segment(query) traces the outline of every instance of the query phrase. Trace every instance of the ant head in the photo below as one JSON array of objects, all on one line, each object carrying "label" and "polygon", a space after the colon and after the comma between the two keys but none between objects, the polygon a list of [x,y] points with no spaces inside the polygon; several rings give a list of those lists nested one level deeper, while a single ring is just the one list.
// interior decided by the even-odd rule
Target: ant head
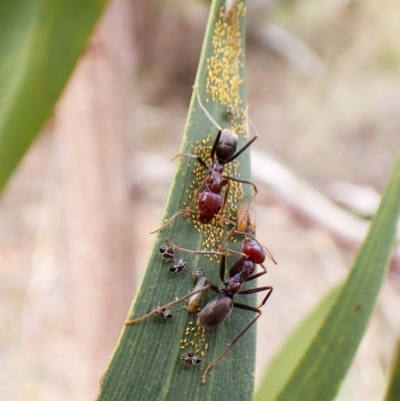
[{"label": "ant head", "polygon": [[222,129],[220,137],[216,149],[216,155],[217,159],[221,164],[228,159],[233,156],[236,151],[238,142],[238,137],[236,133],[229,129]]},{"label": "ant head", "polygon": [[257,264],[263,263],[265,259],[265,254],[263,249],[261,245],[255,239],[249,238],[247,238],[243,241],[242,246],[242,252],[246,255],[251,259]]}]

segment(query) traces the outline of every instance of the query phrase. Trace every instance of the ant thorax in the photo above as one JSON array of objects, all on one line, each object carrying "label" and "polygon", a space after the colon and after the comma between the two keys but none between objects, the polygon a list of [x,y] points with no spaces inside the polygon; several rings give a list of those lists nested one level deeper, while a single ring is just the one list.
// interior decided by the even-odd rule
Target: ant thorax
[{"label": "ant thorax", "polygon": [[222,190],[222,186],[227,184],[227,180],[225,180],[222,176],[222,172],[218,171],[223,169],[223,165],[215,164],[213,170],[212,170],[209,182],[207,185],[208,190],[214,193],[219,194],[220,194],[221,190]]}]

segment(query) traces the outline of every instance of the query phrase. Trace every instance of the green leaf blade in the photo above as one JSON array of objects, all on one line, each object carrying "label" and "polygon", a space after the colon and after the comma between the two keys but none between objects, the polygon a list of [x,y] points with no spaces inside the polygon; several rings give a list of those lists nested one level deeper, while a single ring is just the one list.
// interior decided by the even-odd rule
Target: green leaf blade
[{"label": "green leaf blade", "polygon": [[295,330],[278,353],[271,362],[267,371],[255,396],[254,401],[271,401],[275,399],[288,380],[314,338],[320,327],[331,309],[341,289],[340,285],[329,292],[303,320]]},{"label": "green leaf blade", "polygon": [[321,328],[292,375],[276,399],[286,401],[302,399],[313,400],[333,400],[338,391],[342,381],[353,358],[363,335],[374,307],[377,296],[388,267],[396,233],[397,220],[400,212],[400,158],[397,163],[382,200],[380,208],[372,222],[368,236],[359,252],[352,269],[336,301]]},{"label": "green leaf blade", "polygon": [[0,51],[3,56],[0,63],[0,190],[2,189],[37,134],[48,118],[70,75],[106,3],[106,0],[93,0],[82,2],[75,0],[58,0],[54,1],[40,0],[27,1],[23,0],[7,0],[0,3]]},{"label": "green leaf blade", "polygon": [[396,350],[392,368],[389,381],[388,386],[384,400],[387,401],[396,401],[400,399],[400,345],[398,341],[397,343]]},{"label": "green leaf blade", "polygon": [[[235,310],[227,320],[213,329],[206,330],[204,341],[196,323],[197,317],[183,310],[176,311],[174,319],[163,324],[152,318],[133,326],[128,326],[124,329],[102,383],[99,400],[237,400],[250,401],[253,395],[255,360],[255,327],[248,331],[225,357],[211,370],[205,385],[201,385],[201,376],[207,365],[224,351],[227,346],[255,315],[250,312]],[[245,143],[244,38],[244,2],[237,3],[231,21],[225,21],[222,8],[224,1],[216,0],[212,5],[195,84],[199,90],[202,101],[211,115],[222,127],[231,129],[239,134],[239,147]],[[195,250],[215,250],[224,232],[217,224],[203,225],[181,215],[158,234],[143,281],[135,298],[129,316],[139,317],[151,311],[154,306],[166,304],[191,292],[194,284],[191,273],[200,267],[204,268],[210,281],[219,286],[219,260],[215,257],[196,256],[177,252],[188,264],[190,271],[176,276],[167,271],[168,263],[162,261],[158,249],[167,237],[180,247]],[[168,218],[180,209],[189,206],[191,197],[202,182],[205,172],[198,162],[190,158],[180,157],[177,162],[177,168],[168,199],[165,214]],[[194,92],[189,110],[181,149],[182,153],[199,154],[206,162],[217,131],[200,108]],[[226,174],[250,180],[249,152],[245,151],[237,160],[226,167]],[[191,346],[185,346],[185,339],[190,344],[191,340],[205,353],[203,363],[193,367],[183,366],[180,362],[180,354],[195,349]],[[233,217],[236,203],[245,192],[252,197],[252,186],[234,185],[224,215]],[[255,296],[238,296],[237,302],[254,304]],[[215,292],[204,293],[202,304],[215,297]],[[237,113],[234,118],[228,117],[227,107],[234,107]],[[228,267],[239,258],[228,257]],[[239,242],[228,247],[237,250],[240,246]],[[197,209],[197,201],[191,206]]]}]

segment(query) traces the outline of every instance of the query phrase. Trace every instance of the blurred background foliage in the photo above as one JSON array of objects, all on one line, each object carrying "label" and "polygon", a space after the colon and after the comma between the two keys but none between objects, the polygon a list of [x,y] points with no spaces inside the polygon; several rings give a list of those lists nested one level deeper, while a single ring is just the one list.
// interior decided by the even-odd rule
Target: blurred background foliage
[{"label": "blurred background foliage", "polygon": [[[101,375],[117,337],[153,240],[148,233],[158,227],[175,164],[168,162],[178,151],[200,52],[209,7],[207,2],[175,0],[165,1],[110,1],[56,109],[4,190],[0,203],[0,338],[1,396],[6,400],[74,400],[93,398]],[[400,105],[400,55],[398,48],[400,7],[396,0],[373,1],[325,0],[255,0],[248,3],[247,86],[251,117],[261,135],[254,148],[267,158],[272,155],[300,179],[304,179],[354,216],[372,216],[399,149]],[[265,283],[274,285],[275,290],[259,321],[257,371],[260,375],[283,341],[318,300],[345,276],[358,246],[359,235],[338,236],[328,226],[296,209],[296,199],[283,198],[272,186],[259,184],[260,190],[258,201],[258,239],[272,251],[280,265],[270,270]],[[367,333],[337,400],[381,400],[396,343],[400,316],[398,305],[400,289],[399,266],[395,259]],[[254,173],[267,177],[275,172],[253,166]],[[119,280],[112,282],[106,271],[111,268]],[[31,98],[32,110],[38,106],[35,97]],[[341,227],[351,235],[355,227]]]}]

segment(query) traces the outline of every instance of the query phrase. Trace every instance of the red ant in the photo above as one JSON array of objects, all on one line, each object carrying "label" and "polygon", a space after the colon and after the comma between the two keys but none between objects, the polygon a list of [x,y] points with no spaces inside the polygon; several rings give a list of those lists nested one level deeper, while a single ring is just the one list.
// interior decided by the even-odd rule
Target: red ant
[{"label": "red ant", "polygon": [[[228,275],[229,278],[225,279],[226,261],[226,255],[221,252],[193,251],[177,247],[171,241],[166,240],[170,247],[191,253],[198,254],[217,254],[222,256],[220,267],[220,279],[224,286],[220,289],[213,284],[209,284],[177,300],[162,307],[164,309],[176,304],[192,296],[196,293],[211,289],[219,295],[212,300],[201,310],[196,324],[204,328],[211,328],[221,323],[227,319],[231,313],[234,307],[245,310],[251,311],[257,313],[257,316],[251,320],[249,324],[235,337],[223,353],[211,362],[203,373],[201,382],[205,384],[207,375],[214,365],[226,355],[231,350],[234,345],[255,322],[260,317],[262,313],[260,309],[266,302],[273,291],[273,287],[269,286],[262,287],[245,290],[240,290],[243,283],[253,280],[267,273],[266,269],[262,264],[265,259],[265,254],[262,246],[255,239],[247,238],[242,242],[242,252],[243,256],[230,268]],[[261,303],[256,308],[249,305],[234,302],[234,296],[237,294],[252,294],[264,291],[268,291]],[[125,322],[126,325],[135,324],[158,312],[154,310],[148,314],[139,318]],[[260,264],[264,270],[254,275],[256,264]]]},{"label": "red ant", "polygon": [[[230,181],[248,184],[253,186],[255,193],[257,193],[257,189],[254,183],[249,181],[224,175],[224,166],[234,160],[241,154],[258,138],[258,134],[253,125],[252,126],[256,135],[244,145],[240,150],[236,151],[238,143],[238,135],[233,131],[227,128],[222,128],[213,118],[202,103],[197,86],[193,88],[196,93],[198,102],[201,108],[208,119],[218,130],[218,132],[210,153],[211,162],[209,167],[201,157],[193,154],[179,153],[174,159],[179,156],[189,157],[196,160],[208,171],[207,175],[193,197],[192,201],[189,208],[180,210],[171,217],[158,229],[151,233],[158,232],[168,225],[180,214],[186,214],[190,213],[199,215],[199,220],[204,224],[208,224],[216,217],[234,224],[231,220],[226,219],[221,216],[227,200],[230,185]],[[191,210],[191,206],[193,202],[198,196],[198,210]],[[226,186],[224,197],[221,194],[222,190]]]}]

